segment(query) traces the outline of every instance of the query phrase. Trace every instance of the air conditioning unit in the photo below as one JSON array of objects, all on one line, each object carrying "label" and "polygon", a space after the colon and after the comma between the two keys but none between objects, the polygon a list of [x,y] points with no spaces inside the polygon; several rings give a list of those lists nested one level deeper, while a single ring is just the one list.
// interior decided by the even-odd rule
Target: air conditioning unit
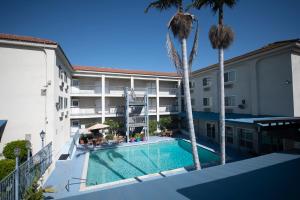
[{"label": "air conditioning unit", "polygon": [[61,109],[60,108],[60,103],[58,101],[55,105],[57,110]]}]

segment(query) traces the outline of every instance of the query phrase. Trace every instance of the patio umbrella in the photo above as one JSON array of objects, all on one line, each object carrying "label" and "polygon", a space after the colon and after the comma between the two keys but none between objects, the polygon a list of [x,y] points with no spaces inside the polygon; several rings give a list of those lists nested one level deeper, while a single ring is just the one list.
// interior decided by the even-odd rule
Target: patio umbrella
[{"label": "patio umbrella", "polygon": [[97,123],[87,129],[89,131],[103,129],[109,128],[109,125]]}]

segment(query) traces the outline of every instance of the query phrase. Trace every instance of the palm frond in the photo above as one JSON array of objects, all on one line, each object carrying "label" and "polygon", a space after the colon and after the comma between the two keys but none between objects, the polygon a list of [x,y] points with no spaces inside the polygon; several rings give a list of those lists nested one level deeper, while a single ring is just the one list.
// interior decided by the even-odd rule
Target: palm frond
[{"label": "palm frond", "polygon": [[171,39],[169,32],[167,33],[166,44],[168,55],[173,63],[174,63],[174,65],[176,69],[178,75],[183,76],[183,69],[182,60],[179,55]]},{"label": "palm frond", "polygon": [[236,4],[238,0],[193,0],[192,4],[188,5],[188,9],[193,8],[198,9],[198,10],[204,7],[209,6],[215,14],[220,9],[222,9],[224,5],[228,6],[229,8],[233,8]]},{"label": "palm frond", "polygon": [[160,10],[160,11],[168,9],[173,6],[177,8],[182,7],[182,0],[158,0],[153,2],[148,5],[144,12],[146,13],[148,12],[150,8],[154,8]]},{"label": "palm frond", "polygon": [[170,27],[175,38],[176,37],[180,39],[180,40],[184,38],[188,38],[189,35],[192,28],[193,20],[194,20],[194,16],[189,13],[187,13],[177,12],[175,16],[172,17],[168,25],[169,29]]},{"label": "palm frond", "polygon": [[219,26],[213,25],[210,29],[209,33],[209,37],[211,44],[214,49],[219,48],[223,48],[225,49],[229,47],[233,41],[234,39],[234,34],[231,28],[228,26],[222,25],[224,26],[218,25]]},{"label": "palm frond", "polygon": [[193,46],[189,56],[189,62],[188,60],[189,68],[190,73],[191,71],[193,61],[197,54],[198,46],[198,37],[199,39],[198,33],[199,35],[198,31],[199,33],[198,24],[198,20],[197,23],[196,30],[193,43]]}]

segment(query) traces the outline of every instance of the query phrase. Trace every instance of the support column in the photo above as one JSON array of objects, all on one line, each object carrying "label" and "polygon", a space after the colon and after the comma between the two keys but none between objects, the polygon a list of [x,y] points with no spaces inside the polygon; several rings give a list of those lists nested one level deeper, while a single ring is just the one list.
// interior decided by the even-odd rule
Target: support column
[{"label": "support column", "polygon": [[131,89],[134,89],[134,77],[132,76],[131,75],[130,84]]},{"label": "support column", "polygon": [[[159,108],[160,103],[159,98],[159,78],[156,78],[156,119],[158,123],[160,119]],[[157,129],[158,131],[158,126]]]},{"label": "support column", "polygon": [[178,80],[178,85],[177,98],[178,108],[178,112],[182,112],[182,111],[181,108],[182,110],[181,106],[182,108],[181,102],[182,104],[181,97],[181,80]]},{"label": "support column", "polygon": [[102,83],[101,103],[102,115],[101,122],[104,123],[105,121],[105,75],[102,75],[101,79]]}]

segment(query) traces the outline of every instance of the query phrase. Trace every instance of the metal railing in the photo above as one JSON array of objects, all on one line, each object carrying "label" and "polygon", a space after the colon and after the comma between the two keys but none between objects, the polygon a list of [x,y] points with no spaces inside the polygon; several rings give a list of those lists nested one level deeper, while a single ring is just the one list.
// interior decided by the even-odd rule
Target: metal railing
[{"label": "metal railing", "polygon": [[102,89],[101,85],[79,85],[79,87],[72,86],[71,89],[71,93],[74,94],[101,94],[102,90]]},{"label": "metal railing", "polygon": [[160,108],[160,112],[178,112],[178,106],[176,105],[161,105]]},{"label": "metal railing", "polygon": [[15,185],[16,181],[19,183],[17,188],[19,192],[18,195],[19,199],[23,199],[26,191],[32,184],[36,180],[40,179],[52,162],[52,143],[50,143],[42,149],[28,160],[20,165],[18,169],[16,169],[3,179],[0,182],[0,200],[11,200],[16,199],[15,189]]},{"label": "metal railing", "polygon": [[102,107],[71,107],[71,115],[82,115],[97,114],[101,114],[102,112]]},{"label": "metal railing", "polygon": [[125,110],[124,106],[108,106],[110,107],[106,107],[105,112],[109,114],[122,114],[126,111]]},{"label": "metal railing", "polygon": [[119,94],[123,95],[124,93],[124,87],[126,86],[111,86],[107,88],[106,91],[107,94]]},{"label": "metal railing", "polygon": [[160,94],[167,95],[174,95],[178,94],[179,89],[177,88],[164,88],[162,86],[159,90]]},{"label": "metal railing", "polygon": [[148,92],[148,95],[155,95],[156,93],[156,88],[152,88],[142,87],[135,87],[134,90],[137,94],[146,94],[144,93]]}]

